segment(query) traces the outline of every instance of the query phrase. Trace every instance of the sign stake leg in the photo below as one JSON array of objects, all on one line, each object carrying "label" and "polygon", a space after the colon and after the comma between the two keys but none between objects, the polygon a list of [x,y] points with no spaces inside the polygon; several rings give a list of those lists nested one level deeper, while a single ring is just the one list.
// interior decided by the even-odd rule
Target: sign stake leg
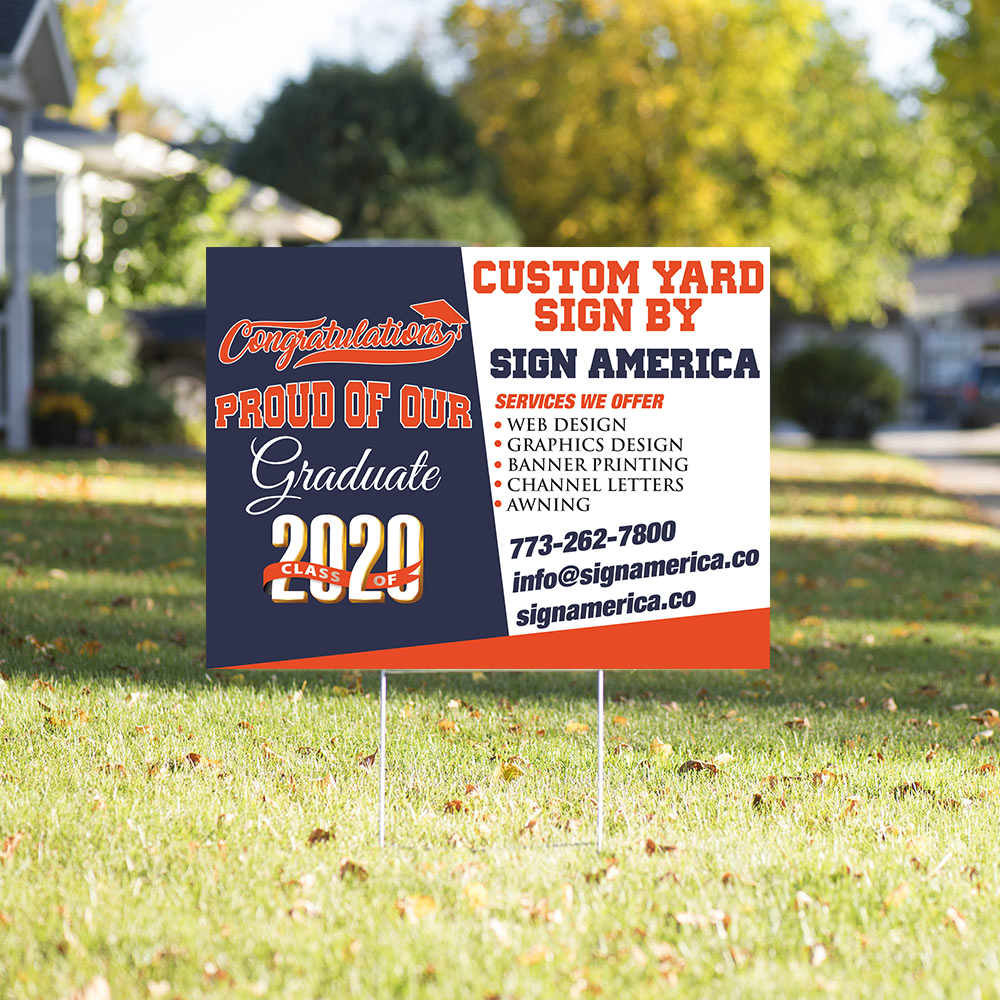
[{"label": "sign stake leg", "polygon": [[386,726],[387,704],[387,685],[386,672],[382,669],[380,680],[380,725],[379,748],[379,847],[385,847],[385,800],[386,778]]},{"label": "sign stake leg", "polygon": [[602,668],[598,673],[598,724],[597,728],[598,748],[597,802],[598,810],[597,835],[597,842],[598,852],[602,850],[603,836],[604,794],[604,672]]}]

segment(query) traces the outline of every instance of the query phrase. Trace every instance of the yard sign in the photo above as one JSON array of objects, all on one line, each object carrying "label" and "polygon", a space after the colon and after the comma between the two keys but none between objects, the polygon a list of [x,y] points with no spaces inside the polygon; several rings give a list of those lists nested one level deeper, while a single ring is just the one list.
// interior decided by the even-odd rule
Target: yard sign
[{"label": "yard sign", "polygon": [[209,667],[374,669],[765,668],[768,661],[769,254],[762,248],[524,249],[330,247],[208,250],[208,663]]}]

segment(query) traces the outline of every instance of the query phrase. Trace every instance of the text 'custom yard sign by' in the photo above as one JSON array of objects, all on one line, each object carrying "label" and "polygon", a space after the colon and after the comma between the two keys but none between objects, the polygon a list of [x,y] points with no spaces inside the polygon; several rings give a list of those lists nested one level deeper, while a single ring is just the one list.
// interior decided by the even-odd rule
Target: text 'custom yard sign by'
[{"label": "text 'custom yard sign by'", "polygon": [[764,668],[768,660],[769,255],[763,248],[543,249],[334,247],[208,250],[208,663],[209,667],[431,669]]}]

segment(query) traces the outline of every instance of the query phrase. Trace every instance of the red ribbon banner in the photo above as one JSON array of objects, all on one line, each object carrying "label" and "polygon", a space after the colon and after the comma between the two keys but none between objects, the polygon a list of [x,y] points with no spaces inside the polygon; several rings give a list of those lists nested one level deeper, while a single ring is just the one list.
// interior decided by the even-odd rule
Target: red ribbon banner
[{"label": "red ribbon banner", "polygon": [[[351,573],[346,570],[308,562],[288,561],[271,564],[265,567],[263,573],[263,586],[276,579],[284,578],[313,581],[340,586],[349,586]],[[383,589],[389,587],[402,586],[417,580],[422,563],[418,562],[399,570],[369,573],[365,581],[365,589]]]}]

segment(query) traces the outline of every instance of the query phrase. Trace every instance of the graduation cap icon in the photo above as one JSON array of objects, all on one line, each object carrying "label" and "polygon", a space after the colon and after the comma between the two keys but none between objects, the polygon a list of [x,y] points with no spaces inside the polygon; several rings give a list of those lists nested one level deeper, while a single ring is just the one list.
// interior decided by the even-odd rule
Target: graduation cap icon
[{"label": "graduation cap icon", "polygon": [[438,299],[421,303],[411,304],[410,308],[416,311],[422,318],[432,320],[439,320],[448,325],[467,325],[469,321],[456,310],[444,299]]}]

